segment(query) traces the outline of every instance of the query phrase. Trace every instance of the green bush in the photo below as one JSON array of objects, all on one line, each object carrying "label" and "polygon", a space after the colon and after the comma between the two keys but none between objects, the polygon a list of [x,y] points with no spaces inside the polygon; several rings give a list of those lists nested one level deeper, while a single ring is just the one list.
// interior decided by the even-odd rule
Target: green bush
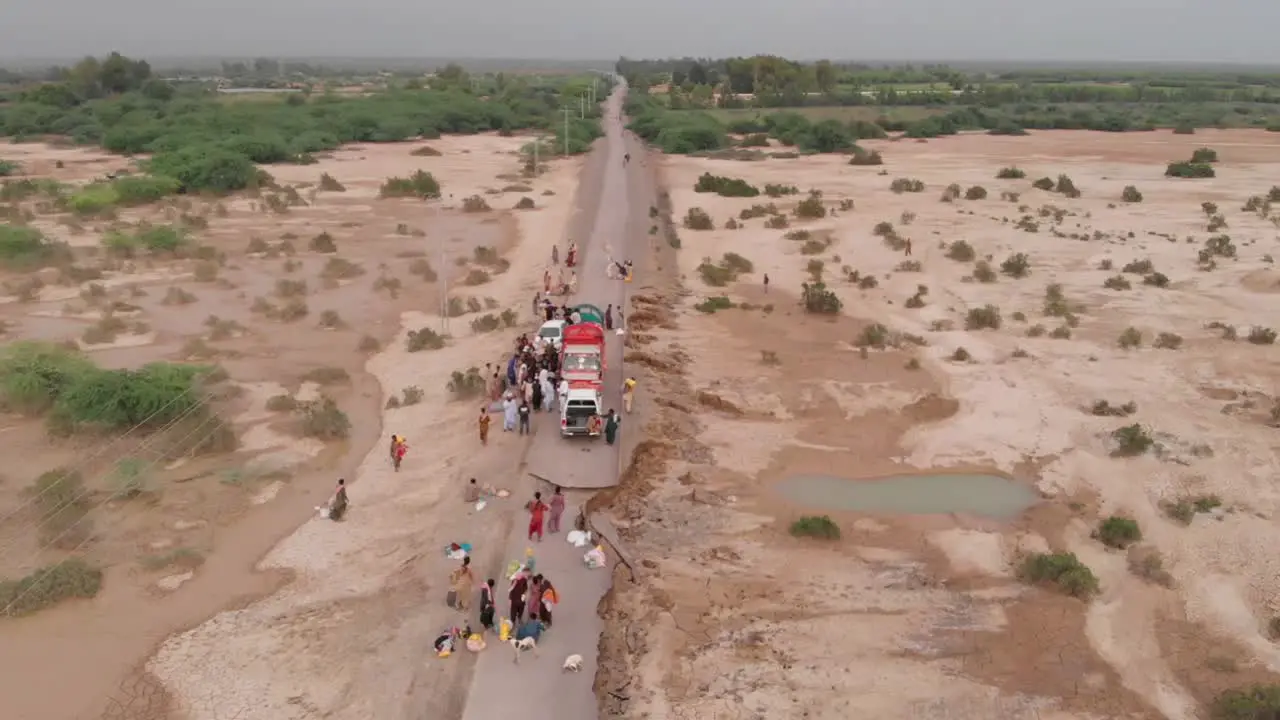
[{"label": "green bush", "polygon": [[1000,169],[995,177],[998,179],[1022,179],[1026,177],[1026,172],[1015,166],[1011,166]]},{"label": "green bush", "polygon": [[1043,177],[1033,182],[1033,186],[1034,188],[1046,191],[1052,191],[1054,188],[1054,182],[1051,178]]},{"label": "green bush", "polygon": [[1123,549],[1142,540],[1142,534],[1137,522],[1130,518],[1118,516],[1111,516],[1101,521],[1093,536],[1107,546],[1119,549]]},{"label": "green bush", "polygon": [[694,191],[701,193],[714,193],[726,197],[755,197],[760,194],[760,190],[741,179],[713,175],[709,173],[703,173],[695,184]]},{"label": "green bush", "polygon": [[1116,447],[1111,454],[1117,457],[1130,457],[1145,454],[1154,444],[1154,440],[1143,426],[1137,423],[1118,428],[1111,433],[1112,439],[1116,442]]},{"label": "green bush", "polygon": [[313,437],[323,440],[335,440],[347,438],[351,427],[350,420],[333,399],[324,394],[316,400],[300,403],[296,411],[300,416],[302,434],[307,437]]},{"label": "green bush", "polygon": [[1257,684],[1247,688],[1228,690],[1217,695],[1210,705],[1210,720],[1271,720],[1280,715],[1280,684]]},{"label": "green bush", "polygon": [[69,263],[72,259],[71,251],[65,243],[49,240],[38,230],[32,227],[0,224],[0,268],[16,272],[25,272],[48,266]]},{"label": "green bush", "polygon": [[790,527],[790,534],[796,537],[808,537],[831,540],[839,539],[842,535],[839,526],[828,516],[805,516],[794,521]]},{"label": "green bush", "polygon": [[1191,163],[1204,164],[1214,163],[1218,161],[1218,157],[1215,150],[1208,148],[1199,148],[1192,152]]},{"label": "green bush", "polygon": [[152,157],[147,166],[151,174],[175,179],[180,185],[180,189],[191,192],[204,191],[223,193],[239,190],[259,184],[259,171],[250,159],[233,151],[214,145],[197,145],[158,152]]},{"label": "green bush", "polygon": [[1122,201],[1129,203],[1139,203],[1143,201],[1143,195],[1134,185],[1128,185],[1123,190],[1121,196]]},{"label": "green bush", "polygon": [[402,197],[415,197],[425,199],[438,199],[442,196],[440,186],[431,173],[421,170],[416,170],[409,178],[394,177],[388,178],[382,185],[380,189],[380,196],[385,198]]},{"label": "green bush", "polygon": [[1002,317],[999,308],[993,305],[986,305],[980,308],[973,308],[969,310],[966,316],[965,326],[967,330],[976,330],[987,329],[998,330],[1002,324]]},{"label": "green bush", "polygon": [[972,262],[976,257],[976,252],[970,244],[963,240],[959,240],[950,244],[947,249],[946,257],[961,262]]},{"label": "green bush", "polygon": [[1095,574],[1072,553],[1034,553],[1025,558],[1018,569],[1018,577],[1026,582],[1037,584],[1047,584],[1070,596],[1086,599],[1098,592],[1099,584]]},{"label": "green bush", "polygon": [[825,284],[819,281],[802,284],[802,304],[807,313],[832,315],[839,314],[842,308],[842,302],[836,294],[828,289]]},{"label": "green bush", "polygon": [[1213,178],[1216,174],[1213,167],[1207,163],[1184,162],[1177,162],[1168,164],[1165,175],[1169,177],[1186,178]]},{"label": "green bush", "polygon": [[80,598],[87,599],[95,597],[102,587],[103,572],[76,557],[48,566],[39,568],[19,580],[0,580],[0,610],[14,616],[27,615],[55,605],[65,600]]},{"label": "green bush", "polygon": [[406,350],[409,352],[418,352],[424,350],[435,350],[442,349],[445,345],[445,338],[427,327],[422,329],[409,331],[406,341]]},{"label": "green bush", "polygon": [[10,411],[33,415],[49,412],[50,427],[68,431],[85,429],[154,431],[189,417],[211,414],[206,404],[204,385],[212,376],[212,369],[202,366],[167,363],[153,363],[136,370],[103,369],[96,366],[85,356],[58,346],[33,342],[18,342],[6,347],[0,355],[0,402]]},{"label": "green bush", "polygon": [[1002,262],[1001,267],[1001,272],[1012,277],[1019,278],[1027,276],[1030,272],[1030,264],[1028,256],[1024,253],[1015,253]]},{"label": "green bush", "polygon": [[20,173],[21,168],[17,163],[0,159],[0,177],[7,177]]}]

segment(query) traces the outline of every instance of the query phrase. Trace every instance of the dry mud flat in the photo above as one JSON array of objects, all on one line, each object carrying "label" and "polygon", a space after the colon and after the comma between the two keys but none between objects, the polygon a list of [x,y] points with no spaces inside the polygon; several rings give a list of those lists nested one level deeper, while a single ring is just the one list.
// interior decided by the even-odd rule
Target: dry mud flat
[{"label": "dry mud flat", "polygon": [[[433,549],[449,541],[447,524],[426,529],[408,516],[447,496],[454,464],[473,442],[473,404],[450,402],[445,386],[452,372],[483,364],[506,344],[507,334],[490,332],[510,321],[526,323],[536,277],[571,208],[578,161],[560,162],[538,179],[520,178],[519,138],[476,136],[407,144],[347,147],[310,166],[270,167],[278,186],[254,195],[219,199],[179,198],[160,206],[121,210],[113,218],[78,218],[55,211],[37,196],[6,208],[74,249],[74,264],[38,275],[3,277],[5,338],[75,343],[103,367],[132,367],[159,359],[219,364],[230,375],[216,406],[238,437],[237,451],[175,462],[144,442],[127,439],[103,450],[104,440],[51,440],[40,422],[6,415],[0,451],[24,458],[23,474],[8,473],[0,488],[0,569],[10,578],[73,555],[107,568],[100,597],[1,622],[0,689],[14,718],[57,718],[108,717],[157,719],[185,709],[187,717],[305,717],[311,704],[329,710],[366,702],[357,691],[313,699],[301,690],[314,670],[317,684],[333,677],[332,656],[363,662],[350,648],[311,659],[305,641],[280,652],[273,642],[296,637],[301,623],[332,622],[343,601],[390,583],[422,585],[424,575],[444,575]],[[27,504],[25,489],[42,471],[77,466],[86,480],[85,543],[49,544]],[[3,152],[35,177],[77,185],[115,170],[121,159],[79,150],[14,144]],[[311,516],[342,474],[353,481],[354,516],[387,515],[386,522],[307,525],[254,574],[251,567],[278,539]],[[175,258],[144,253],[123,259],[100,248],[108,233],[182,227],[193,250]],[[327,396],[348,414],[352,428],[345,441],[304,436],[294,405]],[[432,172],[444,188],[444,198],[431,202],[379,198],[379,187],[389,176],[409,176],[418,168]],[[422,491],[409,502],[399,487],[388,487],[383,446],[391,431],[421,439],[422,451],[396,481]],[[263,602],[272,615],[236,638],[206,632],[255,617],[260,606],[247,603],[292,576],[305,608],[293,623],[288,597]],[[394,554],[351,562],[343,558],[383,530],[420,533],[408,546],[423,554],[417,566]],[[136,500],[113,499],[115,463],[124,457],[145,465],[147,486]],[[168,634],[195,625],[234,601],[247,607],[166,644],[153,675],[135,669]],[[443,349],[407,354],[405,332],[426,327],[450,336]],[[278,702],[245,687],[293,688]],[[450,278],[448,319],[440,318],[444,277]],[[417,619],[434,634],[443,620],[429,615]],[[383,410],[391,396],[414,406]],[[312,570],[324,573],[323,588],[314,588]],[[233,695],[261,715],[245,715]],[[361,643],[377,628],[360,628]]]},{"label": "dry mud flat", "polygon": [[[612,507],[625,540],[642,562],[635,585],[620,570],[606,611],[605,670],[597,682],[605,715],[627,717],[930,717],[992,718],[1201,717],[1218,692],[1276,678],[1280,657],[1271,635],[1280,573],[1266,549],[1276,542],[1274,338],[1265,330],[1279,315],[1272,255],[1280,254],[1275,211],[1249,197],[1269,195],[1280,158],[1274,134],[1202,131],[1193,136],[1043,133],[1024,138],[964,137],[879,143],[886,165],[860,168],[837,156],[746,162],[670,157],[658,159],[680,248],[671,248],[659,217],[652,263],[680,276],[638,298],[629,315],[633,366],[644,372],[646,432]],[[818,475],[857,480],[911,472],[990,472],[1035,490],[1038,503],[1010,520],[959,512],[928,515],[857,512],[834,497],[795,505],[780,488],[788,478]],[[1043,551],[1074,552],[1097,578],[1100,591],[1087,602],[1016,579],[1025,556]],[[728,198],[691,189],[703,173],[798,188],[796,196]],[[1164,177],[1165,163],[1186,159],[1199,146],[1218,150],[1217,179],[1179,180]],[[820,278],[844,303],[835,320],[803,312],[800,285]],[[1090,537],[1110,515],[1135,520],[1143,536],[1123,551]],[[830,515],[842,532],[835,542],[791,537],[790,523],[809,515]],[[1032,189],[1034,179],[1068,174],[1082,196]],[[821,190],[825,216],[806,220],[793,212],[810,189]],[[715,229],[680,228],[690,208],[704,209]],[[920,191],[891,191],[897,178],[920,180]],[[1027,177],[995,179],[1001,169],[1015,164]],[[1142,192],[1142,203],[1121,201],[1128,184]],[[1144,434],[1116,437],[1115,430],[1135,423]]]}]

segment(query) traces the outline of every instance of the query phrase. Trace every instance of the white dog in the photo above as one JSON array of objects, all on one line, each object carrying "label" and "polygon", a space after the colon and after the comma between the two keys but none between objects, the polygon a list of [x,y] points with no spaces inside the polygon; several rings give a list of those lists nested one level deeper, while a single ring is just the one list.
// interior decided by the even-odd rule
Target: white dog
[{"label": "white dog", "polygon": [[528,651],[532,652],[536,658],[538,656],[537,641],[535,637],[528,637],[518,640],[513,638],[509,641],[514,650],[514,655],[513,662],[518,664],[522,653]]},{"label": "white dog", "polygon": [[570,654],[565,660],[563,666],[564,671],[578,672],[582,669],[583,661],[583,657],[579,654]]}]

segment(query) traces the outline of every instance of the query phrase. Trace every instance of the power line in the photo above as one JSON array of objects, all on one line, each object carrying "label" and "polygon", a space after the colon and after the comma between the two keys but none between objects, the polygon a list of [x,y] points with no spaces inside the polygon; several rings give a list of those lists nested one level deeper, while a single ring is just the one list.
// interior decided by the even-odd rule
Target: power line
[{"label": "power line", "polygon": [[[164,426],[154,431],[153,437],[147,439],[138,450],[144,450],[154,444],[157,438],[165,432],[173,428],[196,412],[205,409],[205,403],[213,398],[217,394],[212,392]],[[91,487],[86,486],[81,492],[65,500],[44,514],[42,518],[32,523],[32,528],[37,528],[41,525],[55,518],[67,509],[75,505],[94,492]],[[69,470],[34,498],[23,504],[16,510],[8,514],[0,523],[14,515],[18,511],[38,500],[55,487],[63,483],[85,465],[83,463],[76,468]],[[0,552],[6,551],[14,544],[10,543],[10,547],[0,548]]]},{"label": "power line", "polygon": [[[0,616],[8,616],[13,608],[28,594],[40,586],[43,581],[55,570],[72,558],[67,557],[43,569],[36,578],[20,593],[9,602],[0,612]],[[38,555],[55,544],[88,518],[91,511],[101,507],[111,500],[112,496],[87,511],[84,515],[38,549],[31,560],[38,560]],[[211,414],[194,430],[182,438],[183,442],[194,436],[209,423],[220,423],[221,419],[215,415]],[[93,535],[89,534],[68,552],[69,557],[73,555],[93,539]],[[157,466],[162,458],[157,458],[144,469],[149,472]],[[207,433],[202,437],[208,438],[213,432]]]},{"label": "power line", "polygon": [[[52,491],[69,477],[79,470],[86,467],[106,453],[112,448],[146,425],[177,402],[187,397],[187,392],[173,398],[142,420],[132,426],[112,441],[104,445],[95,453],[82,460],[75,466],[66,470],[61,477],[0,518],[0,527],[4,526],[10,519],[34,503],[38,501],[46,494]],[[202,402],[212,398],[215,393],[209,393]]]}]

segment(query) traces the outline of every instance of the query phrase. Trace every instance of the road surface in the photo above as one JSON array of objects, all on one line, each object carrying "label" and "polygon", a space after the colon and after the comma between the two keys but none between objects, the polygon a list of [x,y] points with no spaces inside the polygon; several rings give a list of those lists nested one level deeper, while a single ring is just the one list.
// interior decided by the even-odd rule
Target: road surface
[{"label": "road surface", "polygon": [[[554,610],[555,627],[542,637],[538,658],[526,653],[519,665],[514,664],[512,647],[499,643],[492,634],[489,646],[477,660],[462,720],[597,720],[598,708],[593,688],[601,623],[596,605],[610,587],[609,569],[588,570],[581,559],[588,548],[575,548],[564,539],[588,493],[572,493],[567,503],[561,532],[535,544],[526,541],[527,516],[519,515],[503,556],[509,560],[522,558],[528,546],[535,547],[536,567],[559,591],[560,603]],[[580,215],[571,222],[570,238],[577,243],[581,255],[576,300],[600,306],[624,307],[628,285],[605,275],[611,258],[627,259],[628,221],[628,174],[622,163],[626,145],[620,118],[623,92],[616,92],[606,101],[605,135],[590,156],[579,193]],[[609,446],[600,440],[564,439],[559,434],[558,413],[539,413],[533,422],[533,435],[526,459],[526,470],[568,488],[603,489],[618,484],[619,444]],[[605,406],[622,412],[620,389],[623,379],[621,335],[609,334],[606,339]],[[499,618],[507,613],[506,579],[496,576]],[[579,654],[585,659],[580,673],[567,673],[561,667],[569,654]],[[621,432],[628,433],[628,418],[624,417]],[[516,497],[517,507],[528,499]],[[545,499],[551,488],[542,487]]]}]

